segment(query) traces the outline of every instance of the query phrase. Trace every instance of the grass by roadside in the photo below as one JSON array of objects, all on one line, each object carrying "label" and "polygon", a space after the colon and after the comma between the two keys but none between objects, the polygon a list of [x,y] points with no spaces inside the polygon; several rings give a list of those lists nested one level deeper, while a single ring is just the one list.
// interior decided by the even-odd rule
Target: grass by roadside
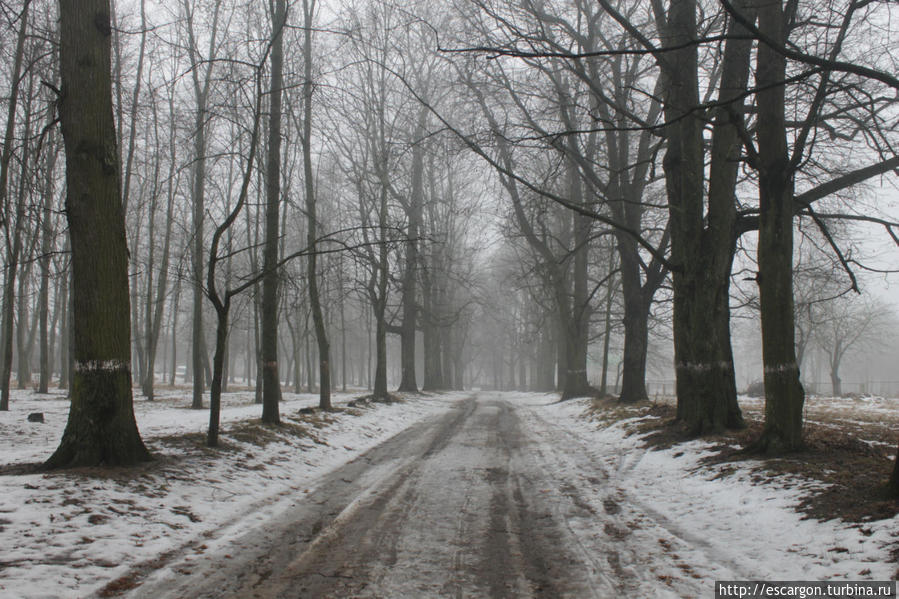
[{"label": "grass by roadside", "polygon": [[[885,498],[883,486],[891,471],[895,454],[896,432],[899,428],[899,413],[887,405],[858,399],[809,398],[807,405],[805,431],[806,450],[768,458],[744,453],[743,449],[761,433],[763,419],[763,404],[758,400],[740,398],[748,428],[738,431],[730,431],[706,438],[712,445],[713,454],[703,459],[701,467],[714,465],[718,477],[737,471],[726,464],[749,463],[755,481],[762,484],[768,479],[783,476],[799,477],[816,482],[797,507],[805,516],[819,520],[838,519],[863,526],[865,522],[892,518],[899,513],[899,501]],[[669,397],[627,406],[609,398],[593,401],[589,413],[590,418],[603,426],[626,420],[631,434],[639,435],[644,445],[651,449],[675,449],[678,444],[692,440],[675,422],[676,410],[674,400]]]}]

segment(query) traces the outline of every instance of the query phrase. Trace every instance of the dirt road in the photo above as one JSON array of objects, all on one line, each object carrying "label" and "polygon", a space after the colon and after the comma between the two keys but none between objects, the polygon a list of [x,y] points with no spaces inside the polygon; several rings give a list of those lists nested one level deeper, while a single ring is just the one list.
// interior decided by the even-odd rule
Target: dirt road
[{"label": "dirt road", "polygon": [[130,595],[134,597],[270,598],[383,597],[609,597],[635,591],[650,577],[635,564],[648,558],[645,541],[628,549],[627,538],[637,524],[611,493],[603,497],[604,474],[589,456],[589,448],[573,445],[563,429],[555,429],[519,404],[498,395],[484,395],[454,404],[445,414],[408,429],[329,475],[276,519],[247,525],[246,535],[212,554],[180,556]]}]

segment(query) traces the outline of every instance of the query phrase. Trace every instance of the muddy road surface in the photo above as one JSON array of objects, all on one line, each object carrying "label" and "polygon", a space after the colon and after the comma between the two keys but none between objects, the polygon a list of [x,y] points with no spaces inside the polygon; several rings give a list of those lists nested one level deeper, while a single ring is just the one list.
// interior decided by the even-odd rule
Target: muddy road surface
[{"label": "muddy road surface", "polygon": [[286,599],[291,598],[406,597],[611,597],[638,590],[642,570],[634,564],[647,557],[639,544],[628,549],[628,538],[635,522],[612,494],[603,494],[604,475],[585,447],[507,396],[484,394],[453,404],[445,413],[410,428],[320,480],[276,518],[248,524],[244,535],[201,555],[178,555],[131,593],[131,597]]}]

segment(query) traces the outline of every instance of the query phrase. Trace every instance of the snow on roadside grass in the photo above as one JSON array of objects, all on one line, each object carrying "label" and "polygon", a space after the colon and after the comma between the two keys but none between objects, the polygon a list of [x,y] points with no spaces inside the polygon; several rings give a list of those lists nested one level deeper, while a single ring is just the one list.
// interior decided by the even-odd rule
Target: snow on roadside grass
[{"label": "snow on roadside grass", "polygon": [[[299,415],[300,408],[316,406],[318,396],[286,394],[280,412],[290,431],[273,431],[258,425],[261,407],[253,403],[253,393],[228,393],[223,398],[221,450],[209,450],[202,446],[209,412],[190,410],[188,392],[178,390],[161,393],[156,402],[135,401],[135,414],[143,438],[158,459],[153,463],[129,469],[88,469],[70,472],[0,476],[0,571],[0,595],[20,598],[81,597],[128,573],[133,566],[195,543],[198,555],[206,551],[201,539],[214,537],[226,525],[269,517],[279,509],[279,502],[308,491],[318,477],[347,462],[414,423],[446,409],[466,395],[456,394],[409,398],[402,403],[355,408],[335,414]],[[61,436],[67,417],[68,403],[62,395],[43,396],[21,391],[12,397],[10,412],[0,413],[0,449],[4,465],[42,462],[52,453]],[[46,423],[28,423],[25,416],[32,412],[43,412]],[[334,405],[346,404],[354,396],[337,393]]]},{"label": "snow on roadside grass", "polygon": [[[751,460],[714,465],[705,464],[702,459],[715,453],[711,443],[700,440],[677,444],[669,449],[647,450],[633,429],[640,417],[636,414],[614,422],[598,422],[588,417],[589,399],[550,404],[547,396],[530,395],[521,399],[540,417],[575,434],[590,451],[591,458],[598,460],[609,479],[600,494],[620,494],[622,504],[645,516],[677,539],[684,541],[678,549],[681,556],[707,579],[829,580],[885,580],[894,577],[897,568],[889,554],[899,540],[899,517],[857,525],[834,520],[823,522],[805,518],[795,509],[803,497],[822,484],[797,477],[764,477],[753,471],[759,463]],[[875,402],[875,410],[883,408],[883,402]]]}]

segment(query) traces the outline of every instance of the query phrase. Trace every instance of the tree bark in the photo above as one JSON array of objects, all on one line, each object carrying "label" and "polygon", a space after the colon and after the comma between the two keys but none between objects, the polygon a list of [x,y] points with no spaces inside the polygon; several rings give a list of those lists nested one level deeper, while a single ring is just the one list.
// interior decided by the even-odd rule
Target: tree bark
[{"label": "tree bark", "polygon": [[[799,379],[799,370],[795,354],[795,331],[792,282],[794,193],[791,167],[787,144],[784,79],[786,70],[786,57],[764,44],[759,44],[756,80],[760,89],[757,95],[758,117],[757,134],[759,149],[759,214],[758,279],[761,314],[765,393],[765,429],[752,448],[767,453],[778,453],[802,448],[802,410],[804,403],[804,391]],[[759,28],[771,38],[782,43],[786,40],[785,23],[782,2],[758,1]]]},{"label": "tree bark", "polygon": [[204,241],[206,164],[206,134],[207,104],[214,63],[212,59],[216,43],[218,19],[221,0],[216,0],[214,7],[213,25],[209,45],[209,58],[202,82],[200,78],[200,67],[201,59],[194,33],[193,12],[187,0],[183,0],[187,18],[189,42],[188,46],[191,62],[194,67],[191,71],[196,105],[196,113],[194,121],[194,167],[192,171],[192,219],[193,223],[191,251],[191,260],[193,280],[192,304],[191,368],[193,386],[192,393],[192,409],[203,409],[204,373],[204,366],[208,365],[208,356],[203,333],[203,305],[204,257],[203,247]]},{"label": "tree bark", "polygon": [[226,299],[226,304],[216,311],[217,317],[216,338],[213,362],[213,375],[210,388],[210,416],[206,443],[208,447],[217,447],[220,428],[220,419],[223,370],[224,359],[227,343],[229,306]]},{"label": "tree bark", "polygon": [[67,213],[72,251],[74,318],[73,352],[75,361],[69,418],[59,447],[46,463],[47,468],[131,464],[148,460],[150,455],[140,438],[133,413],[130,366],[130,323],[128,281],[128,255],[120,190],[121,176],[111,97],[110,0],[60,0],[60,66],[62,89],[59,111],[66,152]]},{"label": "tree bark", "polygon": [[[174,98],[170,97],[169,101],[171,122],[169,154],[170,158],[170,165],[168,173],[168,181],[165,230],[159,273],[154,300],[150,302],[151,289],[148,285],[148,319],[150,312],[149,308],[152,303],[153,309],[151,324],[147,331],[147,362],[143,386],[143,391],[148,400],[154,400],[155,384],[155,367],[158,344],[162,328],[165,299],[168,287],[168,272],[170,260],[172,231],[174,220],[176,161],[177,153],[176,148]],[[177,311],[178,302],[176,297],[173,310]],[[158,119],[154,118],[154,126],[158,125]]]},{"label": "tree bark", "polygon": [[[128,145],[128,150],[126,156],[123,185],[123,210],[127,217],[130,195],[130,184],[131,180],[137,129],[138,110],[140,95],[145,54],[147,33],[145,0],[141,0],[140,5],[141,27],[141,38],[135,82],[135,86],[132,93],[131,112],[131,120]],[[116,44],[121,43],[118,32],[115,37]],[[117,70],[121,69],[121,60],[117,60]],[[123,126],[122,119],[119,119],[119,127]],[[119,111],[123,107],[119,101]]]},{"label": "tree bark", "polygon": [[437,257],[432,255],[430,267],[424,270],[422,274],[422,290],[423,312],[421,323],[423,342],[423,361],[424,365],[423,380],[423,390],[427,391],[440,390],[443,386],[441,371],[441,366],[439,342],[436,323],[438,317],[437,308],[436,292],[432,274],[438,272]]},{"label": "tree bark", "polygon": [[424,189],[424,155],[423,140],[427,124],[428,109],[423,105],[419,110],[418,117],[414,133],[411,167],[411,188],[407,211],[408,223],[402,295],[403,318],[401,326],[401,380],[398,390],[414,393],[418,391],[416,372],[416,334],[418,313],[417,276],[419,262],[418,241],[423,217]]},{"label": "tree bark", "polygon": [[[18,197],[16,204],[15,222],[11,222],[11,214],[0,214],[0,221],[5,225],[8,236],[12,230],[12,246],[6,261],[6,273],[4,284],[2,328],[2,340],[0,340],[0,356],[2,360],[0,377],[0,411],[9,411],[10,381],[12,366],[13,312],[15,281],[21,244],[21,220],[20,215],[24,210],[24,197]],[[9,169],[13,154],[15,123],[25,42],[28,24],[28,15],[30,0],[25,2],[21,15],[11,78],[12,87],[10,93],[4,143],[0,157],[0,211],[7,207]]]},{"label": "tree bark", "polygon": [[830,376],[832,387],[832,393],[833,397],[842,397],[842,392],[841,379],[837,371],[831,369]]},{"label": "tree bark", "polygon": [[378,255],[376,273],[375,288],[371,294],[375,321],[375,368],[372,394],[375,399],[385,399],[389,397],[387,381],[387,351],[386,342],[387,328],[386,315],[389,268],[388,257],[388,250],[386,242],[387,212],[387,188],[381,185],[378,210],[379,236]]},{"label": "tree bark", "polygon": [[[62,270],[61,274],[60,291],[60,313],[59,356],[59,387],[66,390],[70,385],[69,352],[70,348],[71,326],[71,316],[70,312],[71,300],[69,286],[71,273],[70,275],[70,261]],[[66,239],[65,249],[68,250],[70,246],[70,241]]]},{"label": "tree bark", "polygon": [[227,351],[229,313],[232,299],[235,295],[248,288],[254,286],[259,278],[253,278],[249,281],[232,289],[226,287],[223,293],[219,293],[216,283],[217,265],[221,259],[218,254],[223,235],[230,230],[246,202],[255,164],[254,162],[259,140],[262,89],[260,71],[262,67],[257,67],[256,78],[256,95],[252,130],[249,147],[246,170],[243,176],[239,197],[234,207],[222,223],[216,227],[211,240],[206,278],[206,296],[213,305],[217,318],[215,345],[210,383],[210,417],[207,438],[207,446],[215,448],[218,444],[221,398],[224,374],[224,367]]},{"label": "tree bark", "polygon": [[312,41],[315,6],[315,0],[303,0],[304,20],[304,82],[303,87],[304,109],[303,132],[303,156],[307,217],[308,222],[307,235],[307,246],[309,250],[307,274],[310,303],[318,348],[319,360],[319,407],[324,410],[332,409],[331,398],[330,344],[327,334],[318,283],[317,248],[317,203],[315,195],[311,150],[312,138],[312,100],[314,91],[312,69]]},{"label": "tree bark", "polygon": [[30,273],[33,263],[31,259],[37,235],[29,226],[24,231],[26,199],[31,193],[32,178],[29,172],[31,168],[32,104],[33,90],[35,78],[33,72],[29,74],[28,90],[25,97],[22,154],[21,168],[17,191],[15,243],[19,243],[19,251],[13,251],[14,258],[10,263],[12,269],[19,269],[19,260],[24,260],[23,271],[18,278],[18,316],[16,326],[17,386],[19,390],[27,389],[31,382],[31,348],[33,336],[29,334],[29,305],[27,289],[30,281]]},{"label": "tree bark", "polygon": [[626,290],[623,296],[623,301],[626,307],[623,322],[625,335],[621,377],[621,386],[620,401],[627,403],[640,401],[648,399],[645,382],[648,345],[648,313],[649,309],[641,287],[638,280],[636,287],[629,285],[622,285]]},{"label": "tree bark", "polygon": [[742,93],[746,90],[751,42],[736,36],[726,42],[719,100],[730,103],[719,111],[714,124],[707,215],[705,212],[703,123],[695,109],[699,106],[698,51],[695,44],[683,44],[697,37],[695,0],[671,3],[663,43],[670,46],[683,46],[659,59],[664,80],[667,151],[663,161],[668,196],[671,237],[671,261],[675,266],[672,276],[674,295],[673,327],[677,381],[677,417],[695,435],[744,426],[736,397],[736,387],[729,326],[729,281],[735,247],[735,190],[739,151],[737,131],[731,120],[742,118]]},{"label": "tree bark", "polygon": [[[612,309],[614,294],[614,276],[613,272],[615,264],[615,258],[614,253],[610,252],[609,265],[609,277],[606,283],[606,292],[604,314],[604,328],[601,379],[600,378],[599,397],[605,397],[608,393],[607,385],[608,381],[609,358],[612,327]],[[644,383],[644,393],[645,391],[645,381]]]},{"label": "tree bark", "polygon": [[[264,275],[263,279],[261,343],[263,379],[262,398],[263,407],[262,422],[270,424],[280,424],[279,405],[281,394],[278,360],[278,336],[279,286],[280,270],[277,266],[279,252],[281,175],[281,135],[283,68],[283,30],[286,23],[286,0],[277,0],[274,5],[271,62],[270,105],[267,176],[266,183],[265,240],[263,260]],[[311,118],[311,111],[307,111],[305,119]],[[307,102],[311,101],[311,94],[304,97]]]},{"label": "tree bark", "polygon": [[[129,276],[132,334],[132,355],[137,354],[132,367],[135,381],[139,383],[143,380],[143,375],[145,364],[145,358],[143,340],[143,333],[141,329],[141,316],[140,312],[141,306],[139,290],[141,285],[142,273],[137,261],[135,252],[135,256],[129,256],[131,264],[131,272]],[[126,234],[133,244],[134,248],[140,248],[144,227],[140,217],[135,233],[129,236],[127,229],[127,217],[126,220]],[[152,240],[153,233],[152,226],[156,223],[152,217],[148,226],[148,234]],[[148,246],[152,246],[151,242]]]},{"label": "tree bark", "polygon": [[374,307],[375,313],[375,369],[372,396],[378,399],[386,399],[389,395],[387,380],[387,359],[386,336],[387,331],[385,314],[386,306],[386,301],[378,301]]},{"label": "tree bark", "polygon": [[52,149],[48,154],[47,165],[47,176],[41,215],[41,245],[39,261],[41,274],[40,281],[38,306],[39,314],[39,359],[40,363],[39,374],[38,392],[44,394],[48,393],[50,374],[49,321],[49,301],[50,253],[52,242],[51,209],[50,208],[53,192],[52,176],[54,171],[55,153]]},{"label": "tree bark", "polygon": [[341,369],[342,391],[347,392],[347,381],[348,377],[347,372],[348,365],[347,354],[347,342],[345,310],[346,298],[343,281],[343,264],[341,260],[338,273],[339,278],[338,282],[340,297],[339,310],[341,337]]},{"label": "tree bark", "polygon": [[[587,284],[588,272],[588,259],[592,221],[584,215],[573,212],[572,241],[574,256],[572,268],[572,296],[571,313],[566,325],[568,329],[568,348],[566,380],[562,397],[564,399],[590,395],[594,391],[588,382],[587,367],[590,321],[592,312]],[[573,160],[569,160],[569,181],[571,201],[579,205],[584,204],[584,193],[577,166]]]},{"label": "tree bark", "polygon": [[28,341],[33,339],[29,332],[30,327],[29,304],[29,292],[28,288],[30,280],[31,260],[31,249],[27,249],[23,257],[27,260],[27,266],[18,278],[18,297],[16,325],[16,351],[17,389],[24,390],[28,388],[31,383],[31,352],[32,344]]}]

